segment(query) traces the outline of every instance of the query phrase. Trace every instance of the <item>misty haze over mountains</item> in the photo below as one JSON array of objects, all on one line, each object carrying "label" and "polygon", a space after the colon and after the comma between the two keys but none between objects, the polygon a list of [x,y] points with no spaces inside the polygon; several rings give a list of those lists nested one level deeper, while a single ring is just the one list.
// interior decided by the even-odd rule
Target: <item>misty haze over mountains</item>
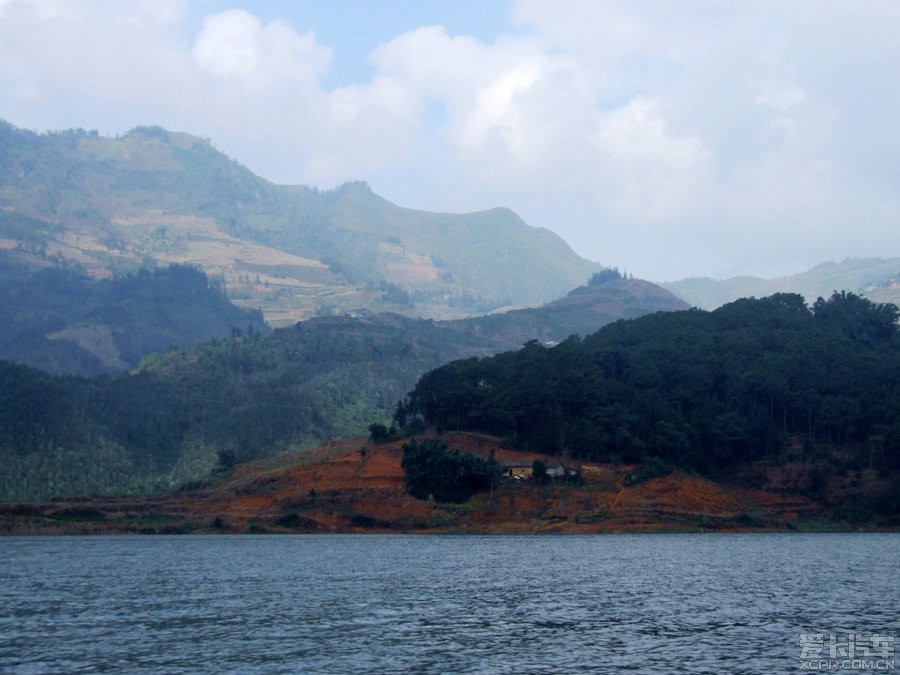
[{"label": "misty haze over mountains", "polygon": [[[268,183],[213,148],[206,139],[144,126],[113,140],[80,129],[39,135],[0,122],[0,256],[5,325],[0,345],[2,355],[55,372],[92,373],[133,369],[146,353],[238,332],[266,330],[261,322],[246,312],[260,312],[270,327],[284,326],[316,316],[388,311],[415,317],[454,319],[540,305],[561,298],[601,269],[599,264],[581,259],[562,239],[545,229],[531,228],[510,210],[501,208],[470,214],[439,214],[405,209],[378,197],[365,183],[351,183],[330,191]],[[711,310],[734,299],[786,291],[802,293],[808,303],[843,288],[882,301],[897,301],[900,259],[848,259],[840,263],[825,263],[808,272],[781,278],[688,279],[659,285],[693,306]],[[124,299],[122,282],[106,301],[97,281],[176,264],[200,267],[206,278],[180,277],[184,296],[209,308],[189,315],[164,299],[175,300],[172,288],[158,292],[131,285],[136,298]],[[630,309],[618,302],[602,312],[603,322],[578,324],[582,335],[612,320],[676,305],[638,303]],[[49,274],[56,267],[70,276],[62,295]],[[524,340],[549,334],[532,322],[520,336]],[[214,296],[218,293],[241,309],[231,311]],[[140,278],[143,284],[164,280],[158,275]],[[154,306],[133,303],[140,296],[145,304],[155,292]]]},{"label": "misty haze over mountains", "polygon": [[499,208],[472,214],[436,214],[400,208],[375,195],[364,183],[350,183],[328,192],[300,186],[277,186],[259,178],[200,138],[145,126],[113,140],[78,130],[41,136],[5,124],[0,127],[0,232],[6,250],[25,264],[67,264],[99,279],[149,266],[177,263],[196,265],[219,282],[238,306],[261,309],[271,326],[288,325],[300,319],[364,307],[444,319],[491,311],[510,305],[531,305],[552,300],[581,284],[601,266],[578,257],[561,238],[547,230],[528,227],[514,212]]},{"label": "misty haze over mountains", "polygon": [[710,310],[743,297],[762,297],[779,292],[795,292],[801,294],[810,305],[819,297],[828,297],[833,291],[846,290],[868,297],[874,302],[885,302],[900,303],[900,258],[848,258],[838,262],[824,262],[810,270],[789,276],[767,279],[749,276],[718,280],[707,278],[691,278],[673,282],[663,282],[659,284],[694,306]]},{"label": "misty haze over mountains", "polygon": [[[140,127],[115,140],[80,130],[38,135],[0,122],[0,232],[5,248],[31,264],[67,264],[96,277],[106,277],[150,266],[178,263],[196,265],[222,284],[229,297],[240,306],[262,310],[270,325],[286,325],[310,316],[365,307],[435,318],[450,318],[489,312],[509,305],[536,305],[559,297],[588,279],[601,265],[581,259],[561,238],[544,229],[531,228],[507,208],[457,215],[422,212],[396,206],[374,194],[364,183],[351,183],[325,193],[308,187],[272,185],[214,149],[207,140],[154,127]],[[810,302],[835,290],[862,292],[888,288],[900,269],[893,260],[854,259],[838,264],[824,264],[809,272],[770,280],[741,277],[729,280],[687,279],[662,285],[696,306],[712,308],[741,296],[797,290]],[[612,250],[604,265],[616,265]]]},{"label": "misty haze over mountains", "polygon": [[602,301],[599,291],[591,293],[581,319],[564,296],[601,270],[600,265],[581,259],[556,234],[528,226],[509,209],[497,208],[475,214],[437,214],[401,208],[377,196],[362,182],[324,192],[301,186],[277,186],[257,177],[198,138],[145,126],[115,140],[80,130],[40,135],[0,123],[0,286],[6,328],[0,336],[0,355],[56,373],[90,374],[131,371],[149,353],[231,335],[260,334],[272,327],[288,326],[319,316],[362,316],[383,311],[444,321],[555,302],[550,325],[541,326],[540,314],[512,312],[507,319],[484,319],[485,333],[503,337],[491,348],[514,347],[531,338],[559,340],[574,332],[586,334],[617,318],[686,306],[659,287],[617,277],[619,288]]}]

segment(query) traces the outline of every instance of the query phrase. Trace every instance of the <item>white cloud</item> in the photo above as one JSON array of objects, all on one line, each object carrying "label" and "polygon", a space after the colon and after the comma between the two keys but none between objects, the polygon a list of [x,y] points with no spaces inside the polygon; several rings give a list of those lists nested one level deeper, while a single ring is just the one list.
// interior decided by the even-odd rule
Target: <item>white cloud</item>
[{"label": "white cloud", "polygon": [[183,2],[171,2],[123,4],[116,2],[97,2],[85,3],[11,0],[4,6],[0,24],[0,90],[3,94],[0,110],[14,122],[20,117],[33,120],[28,126],[43,128],[78,126],[108,127],[117,110],[139,111],[145,107],[152,115],[155,107],[168,104],[185,80],[186,57],[172,29],[182,15]]},{"label": "white cloud", "polygon": [[317,45],[315,35],[311,31],[300,35],[284,22],[276,20],[264,25],[257,17],[243,10],[230,10],[207,17],[204,21],[202,29],[194,42],[192,56],[199,67],[223,79],[233,79],[254,90],[279,89],[316,84],[319,76],[326,70],[331,56],[331,50]]},{"label": "white cloud", "polygon": [[445,106],[447,113],[444,126],[435,130],[460,149],[482,147],[492,136],[501,136],[511,143],[517,135],[515,127],[523,121],[518,101],[543,75],[549,64],[549,59],[526,40],[502,40],[493,45],[486,45],[468,37],[451,37],[441,27],[426,27],[402,35],[382,46],[373,54],[372,60],[381,78],[386,78],[407,91],[421,111],[429,101],[437,101]]},{"label": "white cloud", "polygon": [[[897,148],[899,134],[886,126],[900,111],[890,64],[900,63],[898,5],[887,2],[848,6],[826,2],[769,3],[567,2],[549,4],[528,0],[517,4],[516,19],[552,48],[572,57],[599,102],[598,155],[587,169],[611,187],[597,205],[597,242],[614,240],[628,265],[650,276],[749,272],[784,273],[801,258],[814,265],[816,255],[885,254],[883,214],[892,211],[897,200],[886,190],[873,191],[871,180],[898,179],[898,163],[871,161]],[[606,228],[624,228],[634,234],[633,243],[621,236],[607,237]],[[858,142],[872,150],[865,159],[851,147]],[[596,257],[610,258],[594,247]],[[859,177],[874,172],[862,185]]]},{"label": "white cloud", "polygon": [[204,23],[203,29],[194,44],[193,57],[200,67],[222,77],[233,76],[246,81],[258,71],[260,59],[258,40],[261,29],[261,22],[255,17],[246,12],[238,10],[232,10],[207,18]]},{"label": "white cloud", "polygon": [[309,18],[263,16],[264,7],[238,1],[236,7],[196,17],[197,5],[184,2],[0,0],[0,116],[25,127],[43,129],[83,126],[114,134],[140,124],[158,124],[211,137],[217,146],[271,180],[330,186],[349,179],[364,179],[397,203],[436,210],[461,210],[507,205],[531,223],[556,229],[584,255],[657,279],[695,274],[776,273],[841,255],[900,255],[886,247],[900,217],[896,186],[900,181],[900,94],[895,82],[900,55],[900,5],[891,0],[849,4],[803,0],[785,4],[771,0],[748,3],[588,0],[521,0],[514,4],[509,31],[488,41],[449,32],[438,25],[418,27],[370,48],[371,78],[325,87],[337,45],[322,44]]},{"label": "white cloud", "polygon": [[527,64],[523,64],[504,73],[496,80],[479,92],[474,106],[467,118],[462,131],[461,140],[470,147],[483,144],[492,133],[499,132],[509,150],[515,152],[527,140],[528,132],[526,115],[517,100],[523,94],[527,93],[540,77],[541,73],[537,67]]},{"label": "white cloud", "polygon": [[674,134],[668,127],[664,107],[660,101],[644,97],[637,97],[624,106],[609,112],[598,114],[598,127],[593,139],[599,152],[597,161],[615,166],[614,178],[609,176],[604,196],[610,220],[636,224],[657,223],[665,226],[683,215],[685,210],[698,196],[691,192],[707,171],[710,152],[698,138]]}]

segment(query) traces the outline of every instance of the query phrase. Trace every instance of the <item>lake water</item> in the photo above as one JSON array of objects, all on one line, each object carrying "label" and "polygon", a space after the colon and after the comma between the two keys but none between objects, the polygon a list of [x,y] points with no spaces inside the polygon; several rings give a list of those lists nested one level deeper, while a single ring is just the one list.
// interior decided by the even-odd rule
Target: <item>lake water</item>
[{"label": "lake water", "polygon": [[882,636],[882,654],[900,634],[900,534],[685,534],[675,535],[535,536],[433,536],[371,535],[0,538],[0,673],[237,673],[454,672],[519,673],[596,672],[772,673],[801,671],[801,635],[819,634],[828,658],[829,642]]}]

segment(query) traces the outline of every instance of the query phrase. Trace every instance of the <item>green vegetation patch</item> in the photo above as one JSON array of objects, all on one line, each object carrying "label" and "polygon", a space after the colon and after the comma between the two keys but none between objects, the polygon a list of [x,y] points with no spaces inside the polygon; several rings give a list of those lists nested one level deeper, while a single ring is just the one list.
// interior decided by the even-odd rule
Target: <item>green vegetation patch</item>
[{"label": "green vegetation patch", "polygon": [[486,490],[498,483],[500,474],[499,466],[496,461],[450,448],[445,441],[438,439],[427,439],[420,442],[413,440],[403,445],[402,466],[404,470],[407,489],[414,496],[420,499],[433,499],[439,502],[466,502],[477,492]]}]

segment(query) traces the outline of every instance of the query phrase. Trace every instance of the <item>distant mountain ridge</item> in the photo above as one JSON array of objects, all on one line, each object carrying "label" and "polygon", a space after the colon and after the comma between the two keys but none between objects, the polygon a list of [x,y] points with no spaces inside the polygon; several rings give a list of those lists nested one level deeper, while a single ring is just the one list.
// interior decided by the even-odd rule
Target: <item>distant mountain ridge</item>
[{"label": "distant mountain ridge", "polygon": [[661,311],[675,311],[688,309],[689,305],[658,285],[640,279],[630,279],[619,277],[578,287],[563,297],[540,307],[515,310],[478,317],[442,322],[449,327],[469,331],[482,336],[488,336],[511,347],[520,345],[530,340],[545,342],[559,342],[572,335],[587,335],[607,324],[620,319],[631,319]]},{"label": "distant mountain ridge", "polygon": [[244,308],[260,308],[269,324],[280,327],[319,314],[338,313],[360,307],[433,318],[450,318],[485,313],[503,306],[540,304],[558,297],[600,269],[598,264],[580,258],[560,237],[545,229],[529,227],[509,209],[499,208],[468,214],[431,213],[402,208],[374,194],[365,183],[349,183],[329,192],[301,186],[278,186],[258,177],[199,138],[154,127],[139,127],[117,139],[79,130],[39,135],[0,121],[0,247],[41,262],[74,266],[97,278],[175,263],[199,266],[213,279],[221,281],[230,299]]},{"label": "distant mountain ridge", "polygon": [[743,297],[763,297],[780,292],[800,293],[810,305],[819,297],[827,298],[835,291],[847,290],[865,296],[874,302],[900,304],[900,258],[847,258],[840,262],[825,262],[803,273],[769,279],[747,276],[718,280],[706,277],[685,279],[673,282],[662,282],[658,284],[696,307],[711,310]]}]

